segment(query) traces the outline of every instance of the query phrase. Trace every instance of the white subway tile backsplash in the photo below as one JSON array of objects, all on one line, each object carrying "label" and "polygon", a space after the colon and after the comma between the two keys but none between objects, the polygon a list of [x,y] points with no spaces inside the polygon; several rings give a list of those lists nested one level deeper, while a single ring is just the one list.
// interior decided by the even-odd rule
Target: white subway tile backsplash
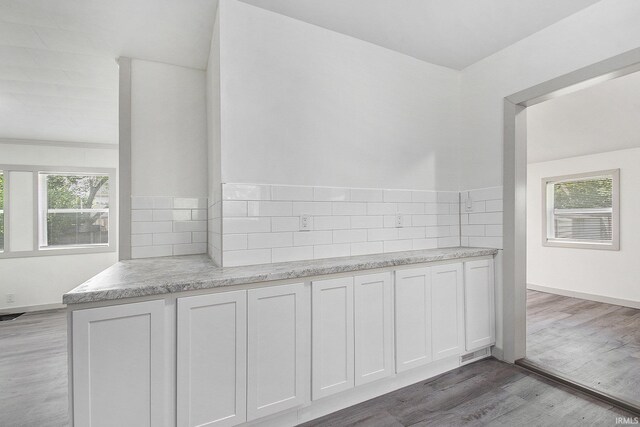
[{"label": "white subway tile backsplash", "polygon": [[131,254],[132,258],[145,258],[158,257],[169,256],[173,255],[173,250],[171,245],[163,245],[159,246],[147,246],[131,247]]},{"label": "white subway tile backsplash", "polygon": [[226,200],[222,202],[222,207],[223,217],[246,217],[248,213],[248,206],[247,208],[249,202],[245,201]]},{"label": "white subway tile backsplash", "polygon": [[502,212],[503,210],[503,201],[501,200],[488,200],[485,202],[486,206],[485,212]]},{"label": "white subway tile backsplash", "polygon": [[317,245],[313,247],[314,255],[314,259],[350,256],[350,244],[331,244],[329,245]]},{"label": "white subway tile backsplash", "polygon": [[502,237],[503,235],[503,225],[501,224],[499,225],[486,225],[485,228],[485,234],[486,236],[497,237]]},{"label": "white subway tile backsplash", "polygon": [[351,228],[354,229],[381,228],[384,227],[383,226],[383,216],[351,216]]},{"label": "white subway tile backsplash", "polygon": [[412,215],[411,220],[412,226],[433,226],[438,225],[438,216],[436,215]]},{"label": "white subway tile backsplash", "polygon": [[131,245],[132,247],[141,246],[149,246],[153,245],[153,243],[152,234],[132,234],[131,239]]},{"label": "white subway tile backsplash", "polygon": [[350,189],[346,188],[328,187],[313,187],[313,201],[350,201]]},{"label": "white subway tile backsplash", "polygon": [[248,201],[248,208],[247,212],[248,216],[267,216],[271,217],[286,216],[292,216],[292,202],[288,201]]},{"label": "white subway tile backsplash", "polygon": [[[502,248],[503,209],[502,192],[502,187],[486,188],[461,192],[462,198],[461,213],[460,218],[461,222],[462,234],[460,241],[462,246],[476,246]],[[466,201],[469,196],[472,201],[472,208],[470,211],[466,209]]]},{"label": "white subway tile backsplash", "polygon": [[347,230],[337,230],[333,231],[333,243],[342,243],[363,242],[367,241],[367,230],[363,229],[349,229]]},{"label": "white subway tile backsplash", "polygon": [[150,222],[144,221],[146,222],[132,222],[131,226],[131,230],[132,234],[160,233],[168,232],[172,232],[173,222],[169,221]]},{"label": "white subway tile backsplash", "polygon": [[205,209],[194,209],[196,210],[191,210],[191,220],[198,221],[203,220],[207,220],[207,210]]},{"label": "white subway tile backsplash", "polygon": [[201,232],[203,231],[199,232],[192,232],[192,242],[195,243],[207,243],[207,232]]},{"label": "white subway tile backsplash", "polygon": [[444,192],[438,192],[437,195],[437,199],[439,203],[458,203],[459,199],[459,192],[455,191],[446,191]]},{"label": "white subway tile backsplash", "polygon": [[173,232],[171,233],[153,233],[153,245],[181,244],[192,243],[192,236],[190,232]]},{"label": "white subway tile backsplash", "polygon": [[251,250],[238,250],[230,251],[224,250],[223,261],[225,267],[271,263],[271,249],[255,249]]},{"label": "white subway tile backsplash", "polygon": [[222,238],[223,251],[232,250],[239,250],[248,248],[248,234],[224,234]]},{"label": "white subway tile backsplash", "polygon": [[396,240],[394,241],[384,241],[384,253],[412,250],[413,246],[412,240]]},{"label": "white subway tile backsplash", "polygon": [[206,243],[191,243],[189,244],[178,244],[173,246],[173,255],[190,255],[206,253]]},{"label": "white subway tile backsplash", "polygon": [[473,213],[469,214],[469,224],[502,224],[503,220],[501,212],[493,212],[491,213]]},{"label": "white subway tile backsplash", "polygon": [[297,231],[300,229],[300,217],[272,217],[271,220],[271,232]]},{"label": "white subway tile backsplash", "polygon": [[299,216],[304,214],[315,215],[332,215],[332,202],[293,202],[292,209],[292,216]]},{"label": "white subway tile backsplash", "polygon": [[312,201],[314,193],[314,187],[298,186],[271,185],[271,200],[294,201]]},{"label": "white subway tile backsplash", "polygon": [[422,239],[426,237],[425,227],[404,227],[397,229],[399,239]]},{"label": "white subway tile backsplash", "polygon": [[412,191],[411,193],[413,202],[437,203],[437,192],[433,191]]},{"label": "white subway tile backsplash", "polygon": [[223,234],[251,233],[266,232],[271,231],[271,219],[267,217],[249,217],[245,218],[237,217],[223,217]]},{"label": "white subway tile backsplash", "polygon": [[384,202],[384,203],[371,202],[367,204],[367,215],[394,215],[397,211],[397,203],[388,203]]},{"label": "white subway tile backsplash", "polygon": [[207,204],[206,199],[200,198],[173,198],[173,208],[180,209],[207,209]]},{"label": "white subway tile backsplash", "polygon": [[174,206],[174,199],[171,197],[165,197],[161,196],[159,197],[155,196],[157,197],[153,197],[153,208],[154,210],[159,209],[172,209]]},{"label": "white subway tile backsplash", "polygon": [[289,247],[293,246],[293,234],[290,232],[284,232],[282,233],[256,233],[248,234],[248,248],[251,249],[271,248],[280,247]]},{"label": "white subway tile backsplash", "polygon": [[379,189],[351,189],[351,201],[356,202],[383,202],[383,190]]},{"label": "white subway tile backsplash", "polygon": [[398,239],[398,229],[394,228],[384,228],[380,229],[368,229],[368,241],[379,241],[394,240]]},{"label": "white subway tile backsplash", "polygon": [[207,231],[207,221],[173,221],[173,232],[183,232],[187,231],[191,232],[196,231]]},{"label": "white subway tile backsplash", "polygon": [[412,191],[408,190],[384,190],[383,195],[383,202],[412,202]]},{"label": "white subway tile backsplash", "polygon": [[350,217],[346,216],[317,216],[313,218],[313,230],[331,230],[350,229]]},{"label": "white subway tile backsplash", "polygon": [[332,244],[332,231],[304,231],[302,232],[294,232],[293,237],[294,241],[293,242],[294,246],[307,246],[311,245]]},{"label": "white subway tile backsplash", "polygon": [[132,196],[131,199],[131,208],[134,209],[153,209],[153,197],[143,196]]},{"label": "white subway tile backsplash", "polygon": [[425,239],[414,239],[413,242],[413,249],[415,250],[430,249],[437,248],[438,246],[438,242],[437,238],[429,238]]},{"label": "white subway tile backsplash", "polygon": [[313,246],[301,246],[297,247],[290,247],[276,248],[272,249],[272,262],[276,263],[281,262],[296,261],[313,259]]},{"label": "white subway tile backsplash", "polygon": [[229,183],[227,184],[222,184],[222,196],[223,200],[271,200],[271,187],[268,185],[246,184],[237,184]]},{"label": "white subway tile backsplash", "polygon": [[444,204],[432,203],[425,203],[424,206],[424,212],[422,213],[432,215],[440,213],[441,208],[439,207],[443,205]]},{"label": "white subway tile backsplash", "polygon": [[462,234],[465,236],[485,236],[485,226],[483,225],[462,225]]},{"label": "white subway tile backsplash", "polygon": [[425,214],[425,203],[397,203],[397,213],[406,214]]},{"label": "white subway tile backsplash", "polygon": [[366,203],[360,202],[332,202],[332,215],[367,215],[367,207]]},{"label": "white subway tile backsplash", "polygon": [[153,221],[153,210],[149,210],[145,209],[143,210],[132,210],[131,213],[131,221],[133,222],[146,221]]},{"label": "white subway tile backsplash", "polygon": [[442,248],[447,247],[455,247],[459,246],[460,242],[460,241],[459,237],[455,236],[457,237],[442,237],[438,238],[438,247]]},{"label": "white subway tile backsplash", "polygon": [[351,243],[351,254],[352,256],[372,254],[379,253],[383,253],[384,249],[383,242],[380,241],[376,242],[367,242]]}]

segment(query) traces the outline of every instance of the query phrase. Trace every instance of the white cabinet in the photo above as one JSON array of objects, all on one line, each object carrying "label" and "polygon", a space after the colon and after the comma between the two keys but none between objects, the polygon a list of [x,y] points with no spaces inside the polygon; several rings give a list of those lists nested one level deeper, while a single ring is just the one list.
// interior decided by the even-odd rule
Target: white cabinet
[{"label": "white cabinet", "polygon": [[395,326],[396,348],[396,371],[400,372],[429,363],[432,359],[431,296],[432,279],[431,274],[431,268],[418,268],[395,271]]},{"label": "white cabinet", "polygon": [[465,348],[464,337],[464,290],[463,271],[461,263],[437,265],[431,268],[432,276],[432,335],[433,359],[438,360],[443,358],[462,354]]},{"label": "white cabinet", "polygon": [[356,276],[354,280],[355,328],[355,386],[361,385],[393,374],[393,343],[392,284],[391,273],[381,273],[368,275]]},{"label": "white cabinet", "polygon": [[312,285],[312,396],[314,400],[354,387],[354,329],[353,277],[315,281]]},{"label": "white cabinet", "polygon": [[466,342],[466,351],[472,351],[495,344],[495,320],[494,297],[494,272],[493,261],[492,259],[465,262],[465,320]]},{"label": "white cabinet", "polygon": [[249,421],[303,404],[308,400],[309,372],[309,309],[310,305],[307,289],[303,283],[252,289],[248,291],[247,415]]},{"label": "white cabinet", "polygon": [[246,421],[246,344],[247,340],[246,291],[236,291],[180,298],[177,301],[177,426],[232,426]]},{"label": "white cabinet", "polygon": [[73,408],[74,426],[165,426],[165,395],[166,361],[165,354],[167,350],[164,323],[165,301],[160,300],[81,310],[72,312]]}]

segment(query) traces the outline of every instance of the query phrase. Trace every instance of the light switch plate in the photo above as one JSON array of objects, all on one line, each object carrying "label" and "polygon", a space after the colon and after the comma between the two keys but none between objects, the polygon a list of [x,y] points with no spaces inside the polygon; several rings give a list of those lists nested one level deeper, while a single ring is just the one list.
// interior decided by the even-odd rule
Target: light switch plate
[{"label": "light switch plate", "polygon": [[300,223],[299,230],[302,231],[307,231],[311,230],[311,215],[307,214],[304,214],[300,216]]},{"label": "light switch plate", "polygon": [[396,215],[395,224],[396,228],[400,228],[403,227],[403,215],[399,214]]}]

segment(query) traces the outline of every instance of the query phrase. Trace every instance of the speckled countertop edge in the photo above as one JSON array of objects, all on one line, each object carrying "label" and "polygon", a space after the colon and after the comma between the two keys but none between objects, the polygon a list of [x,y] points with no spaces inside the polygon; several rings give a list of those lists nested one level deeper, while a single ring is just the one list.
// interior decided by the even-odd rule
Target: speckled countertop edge
[{"label": "speckled countertop edge", "polygon": [[118,300],[128,298],[168,294],[180,292],[259,283],[274,281],[309,277],[431,262],[494,255],[498,249],[457,247],[453,248],[432,249],[369,255],[235,267],[220,268],[215,266],[211,260],[205,255],[143,259],[118,262],[64,295],[63,304],[74,304]]}]

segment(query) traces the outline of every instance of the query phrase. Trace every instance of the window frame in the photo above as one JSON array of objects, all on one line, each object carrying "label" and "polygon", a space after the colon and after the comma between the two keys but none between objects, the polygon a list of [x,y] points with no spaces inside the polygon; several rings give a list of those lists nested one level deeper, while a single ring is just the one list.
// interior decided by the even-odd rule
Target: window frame
[{"label": "window frame", "polygon": [[[608,250],[616,251],[620,250],[620,183],[620,169],[612,169],[542,178],[541,194],[542,196],[542,208],[541,212],[542,218],[542,245],[546,247],[559,247],[585,249]],[[549,233],[552,222],[550,220],[550,211],[554,206],[548,207],[552,202],[547,191],[549,184],[562,182],[579,181],[591,178],[597,178],[599,177],[611,177],[612,181],[612,211],[611,215],[612,227],[612,239],[610,243],[594,241],[585,241],[565,239],[557,239],[549,238]]]},{"label": "window frame", "polygon": [[[88,254],[116,252],[118,247],[117,241],[119,225],[116,172],[116,168],[102,167],[44,166],[32,165],[20,165],[0,164],[0,170],[4,172],[5,184],[5,244],[4,251],[0,253],[0,259],[13,258]],[[53,174],[88,174],[105,175],[109,177],[109,225],[108,244],[91,246],[60,246],[48,248],[40,248],[40,240],[41,230],[40,223],[41,208],[40,203],[40,181],[39,177],[41,172]],[[33,209],[33,235],[32,250],[15,252],[11,250],[10,241],[10,230],[7,226],[9,223],[8,206],[10,202],[9,176],[12,171],[21,172],[31,172],[33,177],[32,203]]]}]

